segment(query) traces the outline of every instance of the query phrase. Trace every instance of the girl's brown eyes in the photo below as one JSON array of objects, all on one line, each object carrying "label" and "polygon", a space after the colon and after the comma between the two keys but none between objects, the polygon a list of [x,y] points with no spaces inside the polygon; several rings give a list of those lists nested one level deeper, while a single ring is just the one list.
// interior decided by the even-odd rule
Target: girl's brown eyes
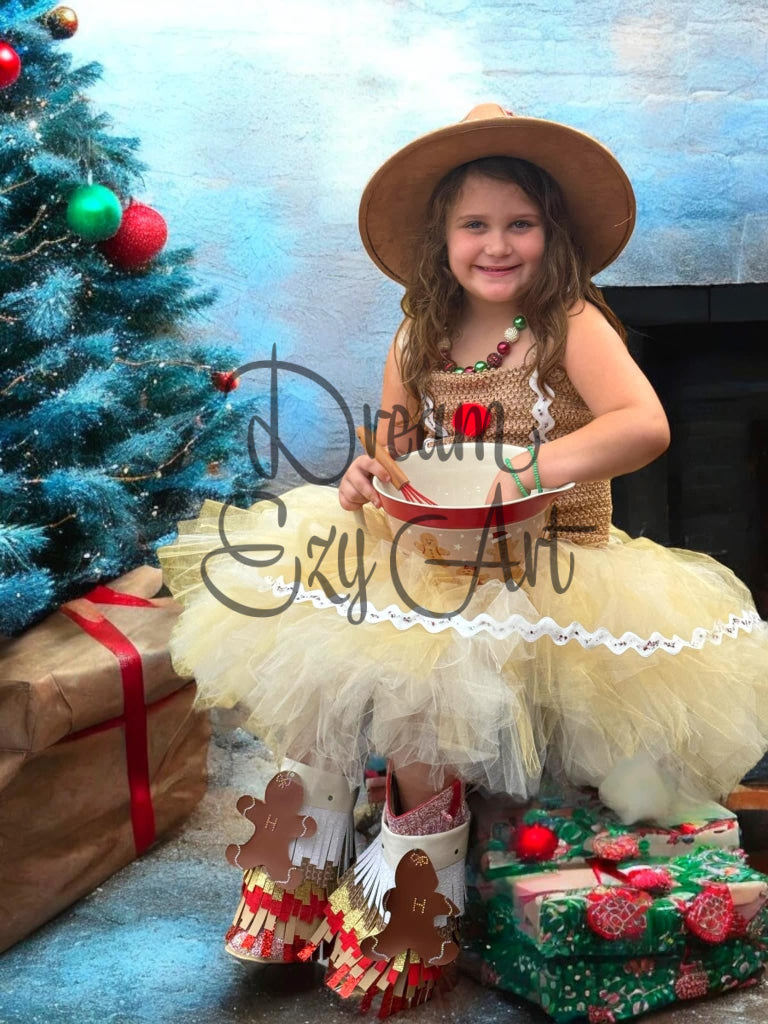
[{"label": "girl's brown eyes", "polygon": [[[523,229],[531,227],[532,223],[526,220],[516,220],[518,221],[512,222],[510,226],[516,229]],[[472,221],[465,224],[464,227],[468,229],[483,227],[485,223],[478,221]]]}]

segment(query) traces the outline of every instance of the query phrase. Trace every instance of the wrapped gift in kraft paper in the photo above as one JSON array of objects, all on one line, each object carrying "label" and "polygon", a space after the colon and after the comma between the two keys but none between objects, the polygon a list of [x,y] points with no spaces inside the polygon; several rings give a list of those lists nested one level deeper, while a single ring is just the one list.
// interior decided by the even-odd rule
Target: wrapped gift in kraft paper
[{"label": "wrapped gift in kraft paper", "polygon": [[209,722],[207,716],[193,710],[195,684],[174,674],[167,643],[180,607],[169,598],[153,598],[163,584],[160,570],[144,566],[68,604],[18,638],[0,643],[0,950],[9,947],[147,850],[158,836],[184,820],[205,793]]}]

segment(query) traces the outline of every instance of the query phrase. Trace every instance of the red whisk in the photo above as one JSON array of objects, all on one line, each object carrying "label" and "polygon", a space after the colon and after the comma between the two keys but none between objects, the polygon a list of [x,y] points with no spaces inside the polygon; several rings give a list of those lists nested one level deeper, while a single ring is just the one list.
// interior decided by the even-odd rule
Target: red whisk
[{"label": "red whisk", "polygon": [[436,502],[422,494],[411,485],[408,477],[383,446],[378,443],[372,433],[361,426],[357,428],[356,433],[367,454],[372,455],[384,466],[390,475],[391,481],[406,500],[418,504],[435,506]]}]

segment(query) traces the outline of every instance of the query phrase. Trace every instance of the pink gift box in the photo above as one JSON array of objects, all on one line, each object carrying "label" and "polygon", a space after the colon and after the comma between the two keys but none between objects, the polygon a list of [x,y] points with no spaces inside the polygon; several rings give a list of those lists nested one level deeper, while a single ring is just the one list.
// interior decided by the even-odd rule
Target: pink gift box
[{"label": "pink gift box", "polygon": [[[593,867],[575,867],[520,876],[512,883],[513,906],[518,928],[534,939],[538,937],[541,908],[545,900],[580,891],[593,891],[599,886],[631,886],[630,882],[608,872],[597,865]],[[729,883],[724,879],[731,894],[735,910],[748,924],[768,901],[768,885],[763,881],[746,881]],[[680,888],[673,888],[670,895],[689,902],[694,894]],[[658,865],[633,864],[628,870],[634,871],[646,868],[658,868]]]},{"label": "pink gift box", "polygon": [[574,867],[559,870],[520,876],[513,883],[512,891],[514,911],[519,928],[533,937],[537,934],[541,904],[546,898],[581,890],[594,890],[597,885],[621,885],[621,881],[591,867]]}]

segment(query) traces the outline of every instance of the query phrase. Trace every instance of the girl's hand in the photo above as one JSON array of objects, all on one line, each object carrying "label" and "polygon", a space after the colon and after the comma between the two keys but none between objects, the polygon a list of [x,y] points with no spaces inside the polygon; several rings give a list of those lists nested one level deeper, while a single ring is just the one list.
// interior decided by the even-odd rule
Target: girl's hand
[{"label": "girl's hand", "polygon": [[[506,470],[500,470],[496,475],[485,499],[485,504],[490,504],[495,501],[505,503],[522,497],[521,493],[514,481],[510,472]],[[497,489],[500,493],[497,497]]]},{"label": "girl's hand", "polygon": [[378,509],[381,505],[381,501],[372,484],[372,478],[374,474],[381,482],[389,482],[390,476],[381,464],[375,459],[365,454],[356,458],[350,465],[343,477],[339,486],[339,500],[343,509],[350,511],[356,511],[369,501]]}]

